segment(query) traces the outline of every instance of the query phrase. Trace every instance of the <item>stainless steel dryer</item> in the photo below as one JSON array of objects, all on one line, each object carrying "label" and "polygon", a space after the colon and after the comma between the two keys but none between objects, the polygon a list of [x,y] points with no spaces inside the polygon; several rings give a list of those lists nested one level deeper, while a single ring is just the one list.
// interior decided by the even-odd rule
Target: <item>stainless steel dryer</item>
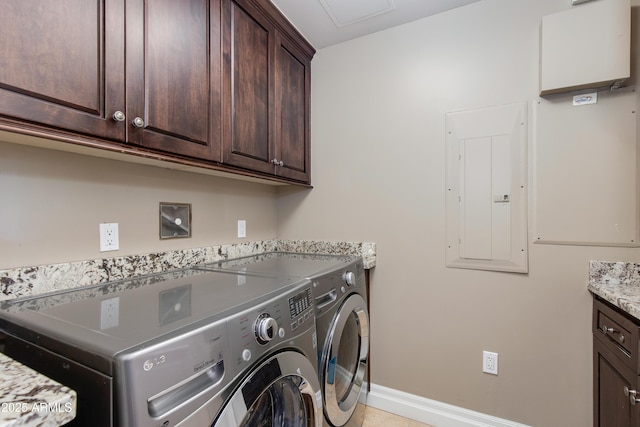
[{"label": "stainless steel dryer", "polygon": [[306,278],[312,281],[318,336],[318,375],[322,386],[325,418],[324,424],[339,427],[349,424],[359,399],[365,377],[369,345],[369,323],[366,286],[363,264],[360,257],[273,252],[258,255],[222,261],[201,266],[201,268],[280,278],[284,281],[292,281]]},{"label": "stainless steel dryer", "polygon": [[322,401],[316,361],[317,341],[311,284],[309,280],[299,280],[286,286],[278,279],[194,270],[182,271],[29,298],[7,301],[0,303],[0,351],[76,390],[78,397],[77,417],[70,425],[153,427],[192,426],[236,427],[241,426],[314,427],[322,425]]},{"label": "stainless steel dryer", "polygon": [[363,265],[361,260],[355,260],[343,269],[328,272],[312,277],[320,355],[319,360],[319,376],[323,393],[325,424],[340,427],[348,424],[356,408],[365,378],[369,344],[369,321],[366,288]]}]

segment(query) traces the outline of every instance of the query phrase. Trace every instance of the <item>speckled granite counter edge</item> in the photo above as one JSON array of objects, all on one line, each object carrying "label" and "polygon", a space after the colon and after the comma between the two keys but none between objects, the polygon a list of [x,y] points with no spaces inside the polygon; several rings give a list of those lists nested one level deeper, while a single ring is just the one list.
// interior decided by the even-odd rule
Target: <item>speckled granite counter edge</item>
[{"label": "speckled granite counter edge", "polygon": [[2,386],[0,390],[0,426],[4,427],[25,426],[47,426],[62,425],[74,419],[76,414],[77,395],[74,391],[48,378],[0,353],[0,382]]},{"label": "speckled granite counter edge", "polygon": [[631,315],[640,320],[640,264],[636,263],[620,262],[591,261],[589,265],[589,282],[587,287],[589,291],[614,305]]},{"label": "speckled granite counter edge", "polygon": [[365,268],[370,269],[376,265],[376,243],[360,242],[337,242],[273,239],[273,240],[214,246],[137,255],[46,265],[0,270],[0,300],[32,295],[58,290],[67,289],[158,273],[192,266],[198,264],[274,251],[362,256]]}]

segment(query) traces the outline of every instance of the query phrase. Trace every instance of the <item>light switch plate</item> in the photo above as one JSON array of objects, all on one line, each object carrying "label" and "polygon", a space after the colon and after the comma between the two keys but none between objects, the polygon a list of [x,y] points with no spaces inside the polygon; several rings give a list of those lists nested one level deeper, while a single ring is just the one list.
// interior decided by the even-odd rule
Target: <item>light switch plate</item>
[{"label": "light switch plate", "polygon": [[237,225],[237,237],[240,238],[246,238],[246,220],[238,220]]},{"label": "light switch plate", "polygon": [[170,203],[160,202],[160,216],[159,220],[160,226],[160,239],[181,238],[191,237],[191,204],[181,203]]}]

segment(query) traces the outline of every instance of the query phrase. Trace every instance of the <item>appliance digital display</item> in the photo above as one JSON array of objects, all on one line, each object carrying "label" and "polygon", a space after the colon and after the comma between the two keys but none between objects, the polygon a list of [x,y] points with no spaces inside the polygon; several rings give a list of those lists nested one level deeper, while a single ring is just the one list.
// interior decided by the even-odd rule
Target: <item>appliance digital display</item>
[{"label": "appliance digital display", "polygon": [[310,287],[305,289],[293,297],[289,298],[289,304],[291,320],[295,318],[311,307],[312,307],[312,296]]}]

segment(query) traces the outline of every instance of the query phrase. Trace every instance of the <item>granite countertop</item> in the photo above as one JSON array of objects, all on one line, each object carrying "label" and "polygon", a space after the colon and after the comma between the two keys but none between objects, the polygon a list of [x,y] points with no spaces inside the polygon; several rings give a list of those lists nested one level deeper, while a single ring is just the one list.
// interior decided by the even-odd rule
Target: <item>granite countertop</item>
[{"label": "granite countertop", "polygon": [[121,256],[112,258],[84,260],[65,263],[14,268],[0,271],[0,300],[33,295],[49,292],[109,282],[191,267],[200,264],[276,251],[287,252],[361,256],[365,270],[376,266],[376,244],[365,242],[335,242],[274,239],[237,244],[221,245],[146,254]]},{"label": "granite countertop", "polygon": [[639,320],[640,320],[640,264],[636,263],[616,262],[591,261],[589,268],[589,282],[587,286],[589,291],[619,308]]},{"label": "granite countertop", "polygon": [[77,397],[75,391],[52,380],[0,353],[0,400],[0,427],[29,426],[59,426],[67,423],[75,418],[76,412],[76,401]]}]

